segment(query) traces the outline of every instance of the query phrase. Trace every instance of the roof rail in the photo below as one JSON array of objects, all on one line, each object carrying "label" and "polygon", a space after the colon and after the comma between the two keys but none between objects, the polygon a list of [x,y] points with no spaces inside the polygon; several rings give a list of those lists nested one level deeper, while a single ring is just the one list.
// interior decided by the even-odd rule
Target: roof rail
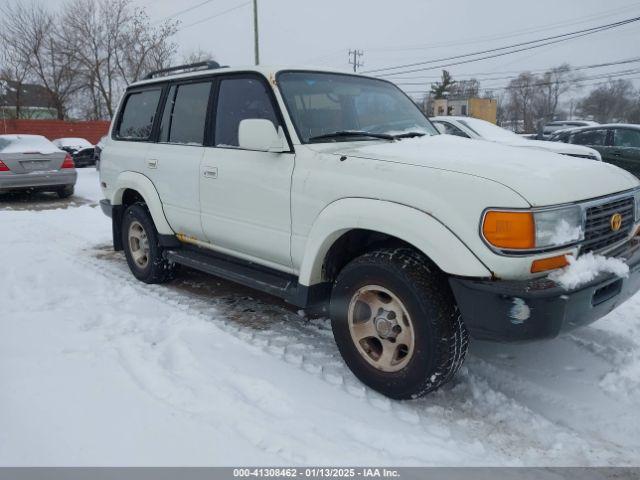
[{"label": "roof rail", "polygon": [[206,70],[222,68],[218,62],[211,60],[208,61],[205,61],[189,64],[180,65],[152,71],[146,75],[145,74],[144,80],[151,79],[162,74],[177,72],[173,74],[188,72],[189,71]]}]

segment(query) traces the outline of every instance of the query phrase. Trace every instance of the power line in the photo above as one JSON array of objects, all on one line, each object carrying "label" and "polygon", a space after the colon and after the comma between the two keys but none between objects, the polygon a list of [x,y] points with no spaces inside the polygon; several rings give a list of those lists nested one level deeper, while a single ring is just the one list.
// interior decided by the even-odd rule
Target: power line
[{"label": "power line", "polygon": [[[474,59],[470,59],[426,68],[421,68],[399,72],[386,73],[378,76],[388,76],[421,71],[474,62],[486,59],[493,58],[533,49],[597,33],[629,24],[640,21],[640,17],[635,17],[608,24],[554,36],[546,37],[539,39],[486,50],[469,53],[460,55],[395,66],[375,69],[363,73],[375,73],[414,67],[453,60],[496,52],[500,53]],[[518,47],[525,47],[505,52],[504,50],[514,49]]]},{"label": "power line", "polygon": [[[631,58],[604,63],[596,64],[580,65],[572,68],[572,70],[581,70],[626,64],[640,62],[640,56]],[[467,79],[476,78],[480,80],[487,80],[479,77],[490,75],[505,74],[519,74],[523,72],[523,70],[511,70],[509,71],[503,71],[481,72],[467,73],[461,74]],[[419,75],[421,76],[403,77],[396,77],[393,81],[408,80],[417,80],[440,79],[442,75]],[[550,70],[554,67],[546,67],[546,68],[527,70],[526,71],[533,73],[542,73]]]},{"label": "power line", "polygon": [[[640,62],[640,57],[614,62],[610,62],[601,64],[580,66],[571,68],[572,71],[581,71],[590,69],[621,65]],[[489,81],[514,79],[518,77],[518,75],[511,75],[499,77],[485,78],[478,78],[473,73],[467,78],[455,78],[459,81],[475,79],[479,81]],[[424,85],[428,81],[418,82],[413,82],[403,81],[403,79],[394,79],[394,83],[398,85],[412,85],[410,86]],[[545,73],[551,71],[551,67],[546,69],[526,70],[527,73]],[[513,71],[512,73],[520,74],[526,71]],[[616,74],[618,72],[609,72],[608,75]]]},{"label": "power line", "polygon": [[611,10],[607,10],[599,13],[583,17],[575,21],[566,21],[553,24],[514,31],[496,35],[488,35],[465,39],[464,41],[433,43],[429,44],[374,48],[369,48],[369,50],[377,52],[408,50],[428,50],[441,47],[447,47],[474,44],[485,41],[491,41],[517,37],[533,33],[537,33],[545,31],[555,30],[559,28],[583,24],[596,19],[601,19],[611,17],[635,9],[640,3],[639,1],[625,7]]},{"label": "power line", "polygon": [[181,30],[192,27],[199,24],[203,23],[207,21],[221,16],[251,4],[253,2],[249,1],[236,6],[223,11],[205,18],[190,24],[181,27],[177,30]]},{"label": "power line", "polygon": [[206,0],[193,6],[174,13],[167,16],[156,22],[154,23],[158,24],[168,19],[177,17],[185,13],[187,13],[198,8],[214,1],[216,0]]},{"label": "power line", "polygon": [[[580,88],[598,85],[608,84],[611,79],[609,75],[603,74],[601,75],[582,79],[574,82],[578,84],[582,83],[586,81],[604,79],[602,78],[607,78],[607,80],[598,82],[581,85],[576,85]],[[494,86],[484,87],[481,89],[485,91],[508,90],[518,88],[513,86],[508,85],[506,86]],[[428,93],[427,89],[421,90],[408,90],[402,89],[408,94],[415,95]],[[529,85],[533,87],[540,86],[546,86],[553,85],[555,82],[536,82]],[[637,70],[629,71],[618,75],[619,77],[638,74],[640,70],[636,69]],[[556,82],[558,83],[563,84],[572,82],[571,80]],[[631,77],[626,80],[634,80],[640,78],[640,77]]]}]

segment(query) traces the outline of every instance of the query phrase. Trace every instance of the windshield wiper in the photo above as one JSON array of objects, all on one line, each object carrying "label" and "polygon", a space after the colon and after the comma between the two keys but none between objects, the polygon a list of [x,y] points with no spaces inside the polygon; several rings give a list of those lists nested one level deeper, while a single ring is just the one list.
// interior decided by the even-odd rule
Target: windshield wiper
[{"label": "windshield wiper", "polygon": [[337,138],[352,137],[368,137],[381,139],[388,140],[395,140],[396,137],[392,135],[379,133],[373,133],[364,131],[350,130],[346,130],[344,131],[338,131],[326,134],[311,137],[307,140],[311,142],[327,139]]},{"label": "windshield wiper", "polygon": [[417,137],[422,137],[426,135],[426,133],[420,132],[406,132],[397,135],[393,135],[394,139],[412,138]]}]

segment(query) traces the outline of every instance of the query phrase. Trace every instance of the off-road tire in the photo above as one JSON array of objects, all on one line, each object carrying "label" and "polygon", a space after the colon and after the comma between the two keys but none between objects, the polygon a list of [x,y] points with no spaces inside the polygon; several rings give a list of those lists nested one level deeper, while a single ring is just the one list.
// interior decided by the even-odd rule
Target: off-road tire
[{"label": "off-road tire", "polygon": [[[334,284],[330,306],[333,332],[340,353],[354,374],[364,383],[373,389],[393,399],[417,398],[435,390],[453,378],[464,361],[468,346],[468,334],[458,310],[452,293],[444,274],[419,253],[408,248],[376,250],[358,257],[345,266],[339,274]],[[350,301],[359,290],[368,285],[379,285],[396,295],[404,305],[412,321],[414,333],[414,348],[410,360],[401,370],[394,372],[381,371],[370,364],[358,350],[350,332],[348,314]]]},{"label": "off-road tire", "polygon": [[66,185],[68,186],[61,187],[56,190],[56,193],[60,199],[65,199],[71,197],[74,193],[74,185]]},{"label": "off-road tire", "polygon": [[[159,236],[147,207],[143,204],[138,203],[130,206],[124,211],[122,222],[122,243],[127,262],[131,271],[136,278],[144,283],[153,284],[164,283],[173,280],[177,274],[178,266],[164,258],[163,253],[163,249],[159,243]],[[144,267],[140,267],[134,259],[129,239],[129,230],[132,222],[136,222],[143,227],[148,243],[148,262]]]}]

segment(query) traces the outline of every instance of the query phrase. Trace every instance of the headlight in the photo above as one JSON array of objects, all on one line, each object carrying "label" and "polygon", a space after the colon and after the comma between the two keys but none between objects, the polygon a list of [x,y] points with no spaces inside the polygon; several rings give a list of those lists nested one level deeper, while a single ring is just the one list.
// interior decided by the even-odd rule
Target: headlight
[{"label": "headlight", "polygon": [[635,220],[636,222],[640,222],[640,190],[635,193]]},{"label": "headlight", "polygon": [[583,239],[584,235],[583,229],[582,209],[578,206],[573,206],[554,209],[535,211],[507,211],[491,210],[485,213],[482,226],[482,232],[486,241],[495,247],[508,250],[528,250],[554,248],[573,244]]}]

